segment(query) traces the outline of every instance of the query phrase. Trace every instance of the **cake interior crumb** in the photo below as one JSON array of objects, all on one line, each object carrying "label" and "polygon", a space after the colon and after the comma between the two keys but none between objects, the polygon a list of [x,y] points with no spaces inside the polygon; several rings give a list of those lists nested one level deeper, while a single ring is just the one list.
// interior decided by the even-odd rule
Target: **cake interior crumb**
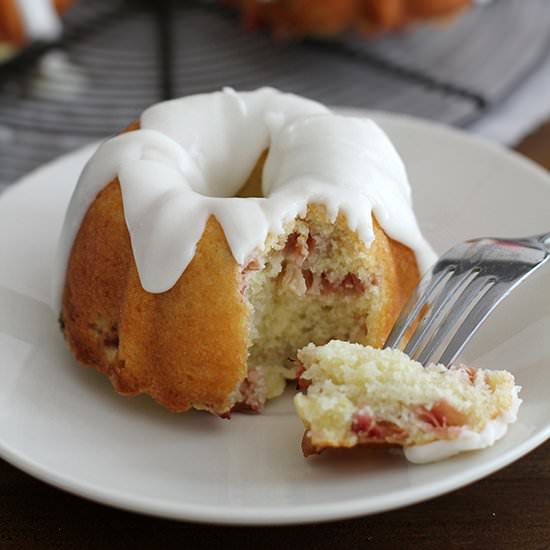
[{"label": "cake interior crumb", "polygon": [[269,241],[265,252],[245,267],[243,274],[243,292],[252,310],[248,367],[261,375],[266,400],[281,395],[287,380],[296,378],[296,351],[309,343],[321,345],[335,339],[363,343],[368,341],[368,313],[376,305],[377,283],[371,267],[367,248],[357,239],[352,239],[344,216],[340,215],[334,224],[330,221],[324,208],[311,206],[306,215],[287,224],[284,233]]}]

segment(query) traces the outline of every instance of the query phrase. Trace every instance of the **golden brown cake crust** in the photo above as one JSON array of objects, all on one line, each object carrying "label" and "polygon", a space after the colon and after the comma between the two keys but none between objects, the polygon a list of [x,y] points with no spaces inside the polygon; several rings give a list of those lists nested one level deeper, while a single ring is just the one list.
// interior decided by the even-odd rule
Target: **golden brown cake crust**
[{"label": "golden brown cake crust", "polygon": [[[193,259],[174,287],[161,294],[150,294],[141,287],[124,216],[120,186],[116,178],[100,192],[86,214],[75,240],[69,259],[63,296],[61,319],[66,340],[79,362],[108,375],[117,391],[127,395],[147,393],[171,411],[184,411],[192,407],[206,409],[221,415],[227,414],[233,405],[231,398],[247,374],[250,310],[243,297],[241,268],[234,259],[221,226],[213,216],[209,218]],[[368,319],[368,344],[381,347],[404,302],[418,281],[418,271],[413,251],[388,238],[375,220],[375,239],[369,250],[375,261],[380,294],[377,308]],[[135,122],[126,131],[132,131],[140,126]],[[260,178],[260,170],[256,169],[252,177]],[[350,238],[359,238],[350,230]]]},{"label": "golden brown cake crust", "polygon": [[20,45],[24,43],[24,34],[23,23],[20,18],[19,11],[16,4],[16,0],[0,0],[0,40],[9,42],[16,45]]},{"label": "golden brown cake crust", "polygon": [[370,313],[368,320],[368,338],[366,343],[374,347],[382,347],[402,308],[419,281],[419,273],[415,256],[412,250],[400,243],[389,238],[374,217],[374,232],[375,238],[369,250],[374,259],[378,276],[378,286],[380,294],[378,308]]},{"label": "golden brown cake crust", "polygon": [[[303,456],[306,458],[313,456],[322,454],[325,450],[332,449],[342,449],[347,447],[339,445],[328,445],[318,446],[314,445],[308,431],[306,430],[303,435],[301,443],[301,448]],[[401,446],[383,441],[381,442],[360,443],[360,447],[367,447],[376,449],[397,448]]]},{"label": "golden brown cake crust", "polygon": [[132,254],[130,241],[123,214],[120,187],[115,179],[99,194],[83,221],[70,256],[63,300],[63,319],[65,335],[78,360],[108,375],[118,392],[130,395],[148,393],[164,406],[174,411],[183,411],[195,406],[223,414],[231,407],[228,398],[246,375],[248,312],[239,290],[240,270],[232,256],[221,227],[213,217],[209,219],[193,260],[174,287],[162,294],[150,294],[142,289]]}]

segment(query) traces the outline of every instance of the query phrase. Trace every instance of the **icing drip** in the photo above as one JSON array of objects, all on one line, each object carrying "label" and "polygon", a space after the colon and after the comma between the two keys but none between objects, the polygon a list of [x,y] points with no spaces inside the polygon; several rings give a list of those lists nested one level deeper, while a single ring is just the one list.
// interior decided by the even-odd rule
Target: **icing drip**
[{"label": "icing drip", "polygon": [[[215,216],[223,228],[235,260],[242,266],[262,248],[269,233],[280,233],[285,223],[306,212],[308,203],[323,203],[333,217],[343,211],[350,226],[368,244],[373,240],[372,211],[389,236],[415,250],[421,272],[429,267],[435,256],[421,234],[412,210],[410,189],[404,167],[397,153],[383,131],[372,120],[334,115],[320,103],[265,88],[252,92],[238,93],[231,89],[159,103],[145,111],[140,120],[141,129],[112,138],[103,144],[85,167],[69,206],[61,239],[56,286],[56,309],[59,309],[65,269],[72,244],[85,214],[98,192],[118,175],[122,192],[125,217],[141,282],[145,290],[156,293],[168,290],[175,284],[192,258],[209,216]],[[234,196],[245,182],[262,152],[269,149],[263,173],[262,190],[264,197],[240,198]]]},{"label": "icing drip", "polygon": [[26,36],[32,40],[36,40],[53,41],[59,38],[62,32],[62,27],[60,19],[55,9],[53,0],[17,0],[20,12],[26,32]]},{"label": "icing drip", "polygon": [[468,429],[463,429],[457,438],[452,440],[441,440],[426,444],[405,448],[404,453],[406,457],[410,462],[417,463],[427,463],[442,460],[448,458],[461,452],[483,449],[493,445],[498,440],[502,438],[507,432],[509,424],[514,423],[517,419],[517,415],[522,401],[518,396],[521,386],[515,386],[513,390],[513,397],[511,406],[507,411],[497,418],[488,422],[484,429],[480,432],[475,432]]}]

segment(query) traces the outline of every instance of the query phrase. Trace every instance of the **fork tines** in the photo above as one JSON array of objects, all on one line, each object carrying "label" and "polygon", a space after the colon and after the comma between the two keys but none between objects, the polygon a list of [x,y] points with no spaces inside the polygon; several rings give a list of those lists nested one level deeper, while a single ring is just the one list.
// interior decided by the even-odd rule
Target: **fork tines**
[{"label": "fork tines", "polygon": [[546,261],[548,253],[542,236],[525,239],[514,240],[492,239],[478,239],[459,244],[447,252],[424,277],[398,319],[385,345],[401,349],[411,357],[424,364],[438,362],[448,365],[452,364],[469,340],[496,306],[527,276]]}]

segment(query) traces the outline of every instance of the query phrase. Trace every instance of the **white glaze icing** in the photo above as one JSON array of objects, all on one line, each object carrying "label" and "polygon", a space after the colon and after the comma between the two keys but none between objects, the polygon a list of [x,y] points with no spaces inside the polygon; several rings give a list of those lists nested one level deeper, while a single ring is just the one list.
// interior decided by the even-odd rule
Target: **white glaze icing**
[{"label": "white glaze icing", "polygon": [[62,32],[62,28],[61,21],[55,9],[53,0],[17,0],[18,6],[25,30],[26,37],[31,40],[36,40],[53,41],[59,38]]},{"label": "white glaze icing", "polygon": [[[141,282],[145,290],[156,293],[168,290],[175,284],[192,258],[209,216],[214,215],[222,226],[235,260],[242,266],[263,248],[268,233],[282,232],[284,223],[305,212],[309,203],[323,203],[334,218],[340,212],[345,213],[350,227],[369,245],[373,238],[371,211],[389,236],[414,249],[421,272],[431,265],[436,257],[421,234],[412,210],[411,193],[403,163],[385,133],[372,120],[336,115],[320,104],[297,96],[265,88],[252,92],[238,93],[231,89],[188,97],[157,104],[144,112],[140,120],[141,129],[112,138],[102,144],[84,169],[70,203],[61,237],[54,305],[59,310],[62,286],[69,253],[85,213],[99,191],[118,174],[121,187],[125,217]],[[269,150],[262,177],[263,198],[234,198],[246,180],[261,153]]]},{"label": "white glaze icing", "polygon": [[480,433],[467,429],[462,430],[458,437],[452,440],[440,440],[428,444],[409,447],[404,449],[405,457],[411,462],[419,464],[433,462],[445,459],[462,452],[483,449],[493,445],[498,440],[502,438],[507,432],[509,424],[514,423],[517,419],[517,415],[522,401],[518,396],[521,386],[515,386],[513,390],[513,398],[511,406],[507,411],[497,418],[488,422],[484,429]]}]

